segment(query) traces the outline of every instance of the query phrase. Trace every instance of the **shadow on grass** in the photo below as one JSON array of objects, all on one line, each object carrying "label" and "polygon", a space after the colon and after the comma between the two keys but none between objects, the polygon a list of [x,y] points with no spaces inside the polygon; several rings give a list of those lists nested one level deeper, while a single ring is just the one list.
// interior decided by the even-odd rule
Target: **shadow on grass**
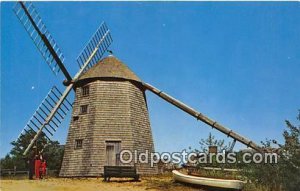
[{"label": "shadow on grass", "polygon": [[141,182],[141,180],[127,179],[110,179],[109,181],[105,181],[103,180],[104,183],[111,183],[109,182],[114,183],[119,183],[134,182]]}]

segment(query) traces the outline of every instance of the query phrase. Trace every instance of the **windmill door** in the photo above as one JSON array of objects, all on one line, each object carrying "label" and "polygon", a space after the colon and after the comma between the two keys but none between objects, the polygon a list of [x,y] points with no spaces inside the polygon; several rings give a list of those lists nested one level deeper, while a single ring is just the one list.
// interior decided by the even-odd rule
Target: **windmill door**
[{"label": "windmill door", "polygon": [[120,160],[119,155],[121,147],[121,142],[119,141],[106,141],[106,165],[109,166],[118,166],[120,164]]}]

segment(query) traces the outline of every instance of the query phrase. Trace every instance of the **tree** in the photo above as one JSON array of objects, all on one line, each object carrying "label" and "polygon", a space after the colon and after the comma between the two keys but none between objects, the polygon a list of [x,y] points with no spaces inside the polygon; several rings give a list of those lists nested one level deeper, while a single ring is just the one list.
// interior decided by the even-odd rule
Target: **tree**
[{"label": "tree", "polygon": [[[293,125],[290,121],[286,120],[286,125],[287,129],[283,131],[283,136],[285,141],[284,145],[278,144],[276,140],[273,140],[273,143],[278,145],[280,149],[279,152],[281,160],[282,161],[280,167],[280,175],[282,178],[282,185],[285,190],[298,190],[300,186],[300,131],[300,123],[297,127],[297,125]],[[300,109],[298,115],[297,120],[300,121]]]},{"label": "tree", "polygon": [[51,169],[60,170],[62,162],[64,150],[64,146],[59,144],[59,142],[57,141],[51,141],[49,145],[45,147],[43,154],[43,155],[47,162],[47,168]]},{"label": "tree", "polygon": [[192,149],[190,146],[189,149],[192,152],[200,153],[199,154],[196,158],[197,159],[195,163],[195,164],[197,168],[206,167],[210,167],[208,166],[215,167],[224,167],[225,164],[218,164],[216,161],[216,154],[215,156],[211,156],[211,160],[210,161],[210,156],[203,155],[205,152],[207,155],[209,150],[208,150],[210,146],[215,146],[218,148],[218,152],[220,152],[224,150],[228,150],[228,147],[229,149],[231,143],[226,144],[226,143],[224,139],[217,140],[210,132],[208,136],[206,139],[201,139],[199,142],[200,148],[198,149]]},{"label": "tree", "polygon": [[[276,147],[275,151],[277,152],[279,156],[277,164],[249,164],[243,166],[246,177],[260,185],[268,185],[268,189],[271,191],[283,190],[290,191],[295,191],[299,190],[300,184],[300,129],[300,125],[293,125],[289,120],[285,120],[286,128],[283,132],[284,143],[280,144],[277,140],[271,140],[267,139],[266,141],[262,142],[264,148],[267,148],[268,150],[272,150]],[[300,110],[298,115],[297,120],[300,121]]]},{"label": "tree", "polygon": [[1,168],[11,169],[15,166],[20,170],[27,170],[27,164],[26,162],[28,158],[32,158],[37,154],[42,151],[42,155],[43,155],[47,162],[47,165],[49,169],[55,169],[59,170],[61,166],[62,159],[64,150],[64,147],[57,141],[48,141],[44,135],[42,134],[35,144],[25,157],[23,154],[24,152],[33,137],[34,133],[32,130],[31,130],[21,135],[18,140],[11,142],[11,143],[13,147],[9,154],[7,154],[5,158],[1,159]]},{"label": "tree", "polygon": [[223,139],[219,140],[214,137],[216,136],[213,136],[210,132],[209,135],[207,139],[201,139],[199,143],[200,145],[200,151],[203,152],[208,152],[209,145],[210,146],[216,146],[218,147],[218,151],[227,150],[229,147],[230,143],[229,141],[228,145],[225,144],[225,140]]},{"label": "tree", "polygon": [[0,160],[1,168],[2,169],[12,169],[14,168],[14,164],[13,160],[8,153],[4,158]]}]

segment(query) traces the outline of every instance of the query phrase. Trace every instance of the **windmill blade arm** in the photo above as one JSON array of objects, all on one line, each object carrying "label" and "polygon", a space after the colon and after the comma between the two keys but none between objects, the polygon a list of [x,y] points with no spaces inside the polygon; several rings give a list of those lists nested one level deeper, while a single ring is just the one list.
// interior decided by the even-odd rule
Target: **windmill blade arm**
[{"label": "windmill blade arm", "polygon": [[46,26],[39,15],[34,6],[31,2],[26,2],[18,1],[13,8],[13,10],[16,15],[26,30],[32,40],[52,71],[56,76],[61,70],[69,82],[72,78],[66,69],[63,63],[64,59],[64,56],[61,51],[57,44],[49,32]]},{"label": "windmill blade arm", "polygon": [[107,50],[107,49],[113,41],[111,36],[110,31],[104,22],[100,24],[100,26],[92,36],[81,52],[77,58],[77,62],[81,70],[82,68],[84,72],[90,68],[100,60],[103,55]]},{"label": "windmill blade arm", "polygon": [[259,152],[263,152],[263,149],[255,143],[227,128],[213,120],[205,116],[201,113],[181,102],[167,94],[163,92],[151,85],[147,83],[143,83],[143,86],[166,101],[170,103],[180,109],[196,118],[196,119],[201,121],[205,123],[213,128],[215,128],[230,137]]},{"label": "windmill blade arm", "polygon": [[73,87],[73,84],[68,85],[65,90],[62,94],[55,86],[51,88],[45,99],[42,102],[29,121],[24,128],[19,137],[21,137],[22,133],[29,131],[25,129],[30,128],[34,133],[33,139],[31,141],[22,155],[26,155],[30,149],[31,149],[35,142],[40,136],[44,135],[50,140],[49,136],[52,136],[59,126],[69,110],[70,107],[72,107],[71,103],[67,99],[68,94],[69,94]]}]

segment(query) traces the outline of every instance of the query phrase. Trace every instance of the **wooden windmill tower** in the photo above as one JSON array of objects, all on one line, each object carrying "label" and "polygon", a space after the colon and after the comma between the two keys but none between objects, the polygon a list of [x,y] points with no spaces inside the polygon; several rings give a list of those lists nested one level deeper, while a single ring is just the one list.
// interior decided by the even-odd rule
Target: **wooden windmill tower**
[{"label": "wooden windmill tower", "polygon": [[[21,134],[33,132],[31,142],[24,152],[25,156],[40,136],[46,136],[49,140],[69,111],[73,107],[72,115],[60,176],[68,177],[81,176],[99,176],[103,171],[103,165],[121,165],[119,159],[119,153],[122,149],[154,152],[145,94],[145,90],[149,90],[171,104],[234,139],[258,151],[263,150],[253,142],[214,121],[149,84],[142,81],[124,64],[112,55],[102,59],[112,41],[109,30],[104,23],[98,28],[77,59],[80,69],[72,78],[63,64],[64,58],[60,50],[35,9],[32,3],[17,2],[14,9],[17,16],[54,73],[62,72],[66,79],[63,83],[66,89],[61,92],[56,86],[52,87],[47,95],[26,125]],[[144,174],[156,173],[156,168],[150,168],[150,164],[141,164],[137,163],[136,166],[139,173]],[[73,104],[66,98],[71,91],[75,91],[75,100]]]},{"label": "wooden windmill tower", "polygon": [[[154,153],[154,149],[146,103],[145,90],[142,85],[140,79],[123,63],[113,56],[110,56],[105,58],[91,68],[79,78],[76,84],[76,96],[73,108],[72,120],[70,125],[60,176],[99,176],[103,171],[103,165],[113,166],[116,165],[122,165],[118,155],[122,149],[141,152],[149,151]],[[140,174],[150,174],[156,173],[156,169],[152,168],[148,165],[136,164]]]}]

